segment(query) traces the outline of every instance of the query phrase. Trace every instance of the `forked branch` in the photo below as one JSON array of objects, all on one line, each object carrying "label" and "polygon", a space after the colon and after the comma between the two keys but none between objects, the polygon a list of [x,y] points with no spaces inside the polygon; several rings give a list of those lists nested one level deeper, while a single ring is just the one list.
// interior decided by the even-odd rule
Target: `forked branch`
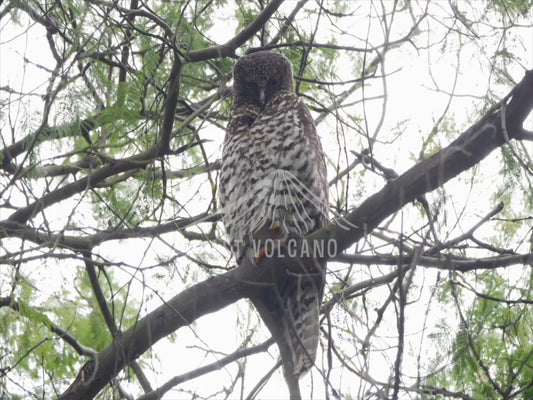
[{"label": "forked branch", "polygon": [[[375,228],[385,219],[416,198],[441,186],[454,177],[477,164],[490,153],[505,143],[504,128],[510,140],[520,138],[523,132],[523,122],[533,108],[533,71],[528,71],[522,81],[494,108],[443,150],[422,161],[395,179],[387,183],[383,189],[371,196],[356,209],[344,217],[335,220],[323,229],[308,236],[306,241],[336,241],[338,251],[345,250]],[[255,285],[268,282],[276,261],[265,259],[261,268],[248,264],[242,265],[224,274],[210,278],[185,290],[141,319],[96,356],[97,367],[92,380],[71,386],[59,399],[91,399],[121,370],[151,347],[154,343],[178,329],[191,323],[200,316],[217,311],[248,295]],[[505,126],[502,126],[501,107],[505,107]]]}]

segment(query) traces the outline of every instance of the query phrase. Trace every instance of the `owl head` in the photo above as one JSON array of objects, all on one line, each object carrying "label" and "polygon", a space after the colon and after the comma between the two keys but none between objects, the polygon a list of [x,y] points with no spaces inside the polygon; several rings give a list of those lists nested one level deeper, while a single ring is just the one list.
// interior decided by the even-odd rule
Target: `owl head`
[{"label": "owl head", "polygon": [[290,62],[285,56],[267,51],[259,51],[241,57],[236,64],[233,71],[234,83],[233,87],[234,101],[235,105],[253,105],[263,108],[273,96],[280,91],[294,91],[292,69]]}]

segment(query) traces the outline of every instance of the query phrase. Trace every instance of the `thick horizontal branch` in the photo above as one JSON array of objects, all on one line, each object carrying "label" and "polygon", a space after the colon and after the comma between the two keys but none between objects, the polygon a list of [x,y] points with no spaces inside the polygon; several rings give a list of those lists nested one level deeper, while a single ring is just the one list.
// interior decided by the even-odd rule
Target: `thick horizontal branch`
[{"label": "thick horizontal branch", "polygon": [[[144,317],[97,355],[97,368],[92,380],[73,385],[59,399],[91,399],[122,369],[147,350],[156,342],[179,328],[189,324],[200,316],[217,311],[250,294],[257,285],[268,284],[276,267],[276,259],[263,259],[260,267],[244,264],[224,274],[210,278],[185,290]],[[336,241],[338,251],[343,251],[370,232],[389,216],[418,197],[436,188],[475,165],[492,151],[506,142],[502,133],[501,109],[493,110],[443,150],[431,157],[422,161],[397,178],[387,183],[385,187],[362,203],[358,208],[343,218],[335,220],[323,229],[306,237],[307,242],[324,241]],[[533,72],[529,71],[524,78],[502,102],[500,107],[506,107],[506,130],[510,138],[514,138],[522,129],[523,121],[533,108]]]},{"label": "thick horizontal branch", "polygon": [[89,155],[79,160],[71,163],[55,164],[50,164],[39,166],[34,165],[24,170],[25,171],[19,175],[22,177],[26,177],[29,179],[34,179],[48,177],[64,176],[70,174],[75,174],[79,172],[83,172],[87,173],[89,171],[99,167],[101,163],[98,157],[94,155]]}]

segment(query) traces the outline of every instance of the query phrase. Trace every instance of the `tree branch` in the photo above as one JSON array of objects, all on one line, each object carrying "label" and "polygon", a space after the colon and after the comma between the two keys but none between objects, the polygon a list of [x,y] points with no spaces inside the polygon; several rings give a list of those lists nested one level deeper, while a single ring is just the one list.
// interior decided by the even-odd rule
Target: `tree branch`
[{"label": "tree branch", "polygon": [[92,356],[96,354],[96,350],[85,346],[78,341],[72,334],[48,320],[45,314],[41,314],[39,311],[35,310],[31,306],[25,305],[21,307],[21,303],[15,300],[11,297],[0,297],[0,307],[9,307],[15,311],[19,312],[20,314],[29,318],[21,309],[25,309],[32,308],[31,313],[38,313],[40,321],[43,323],[54,333],[60,338],[73,347],[78,354],[88,356]]},{"label": "tree branch", "polygon": [[212,363],[196,369],[194,371],[188,372],[170,379],[160,387],[153,391],[140,396],[137,400],[156,400],[161,398],[166,393],[174,387],[184,382],[195,378],[216,370],[220,369],[226,365],[238,359],[246,357],[253,354],[266,351],[274,342],[273,338],[271,338],[266,341],[258,345],[240,349]]},{"label": "tree branch", "polygon": [[[129,170],[143,168],[152,163],[156,157],[161,155],[161,148],[165,148],[165,146],[155,144],[152,148],[133,156],[121,159],[103,158],[106,164],[97,170],[86,176],[62,187],[47,193],[33,203],[19,209],[7,218],[9,219],[0,222],[0,237],[6,229],[8,225],[19,224],[23,224],[27,221],[35,216],[39,211],[70,197],[85,190],[97,187],[102,182],[108,178]],[[187,150],[196,144],[186,145],[171,153],[178,154]],[[164,139],[158,143],[163,143]]]},{"label": "tree branch", "polygon": [[271,0],[259,14],[256,19],[238,34],[227,42],[221,45],[199,50],[192,51],[186,54],[186,62],[195,62],[224,57],[235,57],[235,50],[251,38],[254,34],[258,32],[268,20],[281,5],[284,0]]},{"label": "tree branch", "polygon": [[[321,230],[309,235],[308,240],[336,240],[338,251],[343,251],[375,228],[386,218],[420,196],[439,187],[456,176],[477,164],[494,150],[505,143],[500,118],[501,110],[491,110],[478,122],[468,129],[448,146],[432,156],[421,161],[396,179],[387,183],[383,189],[368,198],[357,209],[350,213],[346,217],[337,219]],[[506,121],[509,138],[514,139],[518,133],[522,131],[523,122],[533,108],[533,71],[528,71],[520,83],[516,86],[504,100],[509,101],[506,107]]]},{"label": "tree branch", "polygon": [[153,226],[122,229],[111,229],[103,231],[90,235],[80,236],[50,233],[33,228],[28,225],[9,221],[4,221],[0,222],[0,238],[5,237],[17,237],[44,246],[53,248],[57,247],[81,252],[90,250],[94,247],[104,242],[132,238],[152,237],[167,233],[181,230],[201,222],[215,222],[221,217],[218,214],[210,215],[204,213],[193,217],[173,220],[169,222]]},{"label": "tree branch", "polygon": [[182,57],[178,52],[174,52],[174,59],[169,79],[169,83],[167,92],[165,106],[158,147],[158,155],[162,155],[167,154],[170,150],[170,141],[177,107],[180,88],[181,74],[184,65]]},{"label": "tree branch", "polygon": [[[244,297],[248,297],[256,285],[268,284],[280,263],[271,258],[262,260],[261,268],[246,263],[224,274],[212,277],[185,290],[144,317],[97,355],[97,368],[91,381],[73,385],[61,396],[60,400],[75,399],[92,399],[118,372],[143,353],[159,340],[203,315],[217,311]],[[442,185],[460,173],[472,167],[505,142],[502,132],[499,109],[492,109],[477,123],[467,130],[448,146],[436,154],[420,162],[399,177],[387,183],[383,189],[371,196],[356,209],[343,218],[336,219],[324,228],[304,238],[312,245],[315,241],[335,241],[338,251],[343,251],[375,228],[386,218],[420,196]],[[513,139],[522,129],[523,122],[533,108],[533,71],[528,71],[523,79],[501,103],[507,102],[506,115],[507,133]]]},{"label": "tree branch", "polygon": [[45,141],[65,137],[89,136],[91,131],[101,126],[102,123],[98,115],[85,118],[85,119],[54,127],[45,127],[33,133],[26,136],[22,139],[0,150],[0,167],[10,173],[14,173],[16,169],[12,162],[18,156],[28,150],[35,140],[37,145]]}]

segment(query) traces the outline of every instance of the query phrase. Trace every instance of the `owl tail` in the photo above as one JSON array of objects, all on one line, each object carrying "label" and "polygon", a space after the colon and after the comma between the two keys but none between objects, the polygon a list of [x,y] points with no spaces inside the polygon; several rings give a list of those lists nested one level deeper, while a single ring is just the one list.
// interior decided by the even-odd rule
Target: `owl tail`
[{"label": "owl tail", "polygon": [[301,399],[298,382],[300,377],[312,368],[315,360],[319,338],[319,311],[323,286],[323,276],[318,274],[292,274],[284,272],[281,280],[279,276],[275,279],[276,283],[275,287],[260,290],[251,298],[262,319],[269,329],[279,348],[285,377],[289,390],[291,399]]},{"label": "owl tail", "polygon": [[315,361],[319,338],[319,325],[320,289],[316,283],[316,279],[312,279],[305,275],[298,275],[293,278],[295,287],[282,298],[283,303],[282,316],[282,327],[283,337],[290,350],[292,362],[292,374],[299,377],[311,369]]}]

